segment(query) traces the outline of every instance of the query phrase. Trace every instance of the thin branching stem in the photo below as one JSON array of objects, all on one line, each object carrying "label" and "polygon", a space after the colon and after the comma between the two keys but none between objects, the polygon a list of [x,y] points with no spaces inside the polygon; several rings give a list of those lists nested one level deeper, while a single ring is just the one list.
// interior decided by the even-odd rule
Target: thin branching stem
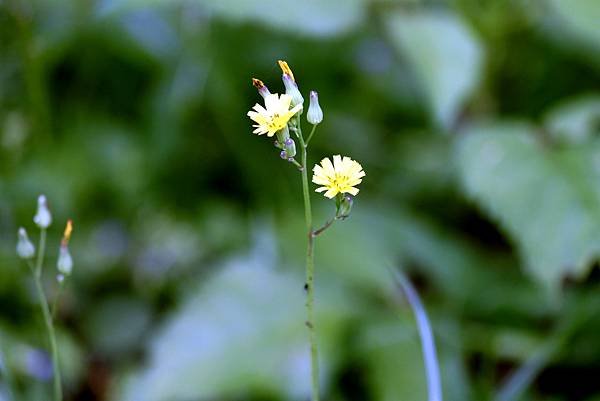
[{"label": "thin branching stem", "polygon": [[308,146],[315,132],[316,128],[317,124],[313,125],[312,129],[305,143],[305,147],[309,147]]},{"label": "thin branching stem", "polygon": [[314,238],[312,228],[312,215],[307,170],[307,144],[304,140],[300,124],[300,118],[298,115],[297,122],[297,132],[301,147],[302,182],[306,225],[307,239],[306,266],[306,287],[307,299],[306,301],[307,315],[306,327],[307,325],[309,332],[311,363],[311,377],[312,401],[319,401],[319,376],[318,353],[314,315]]},{"label": "thin branching stem", "polygon": [[291,158],[287,160],[299,169],[298,170],[302,171],[303,167],[298,161],[293,158]]},{"label": "thin branching stem", "polygon": [[334,217],[329,220],[321,227],[318,229],[313,231],[312,236],[315,237],[316,237],[321,234],[334,224],[333,223],[338,219],[335,217]]}]

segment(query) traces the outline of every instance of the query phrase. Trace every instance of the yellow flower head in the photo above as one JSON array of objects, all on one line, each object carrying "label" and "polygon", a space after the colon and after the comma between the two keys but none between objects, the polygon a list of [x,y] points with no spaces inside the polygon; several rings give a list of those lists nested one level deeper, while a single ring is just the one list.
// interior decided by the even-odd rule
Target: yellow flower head
[{"label": "yellow flower head", "polygon": [[252,126],[256,129],[252,132],[259,135],[266,134],[270,137],[274,136],[276,132],[284,128],[292,116],[302,109],[302,105],[298,105],[290,109],[292,99],[289,95],[283,94],[269,94],[264,97],[265,103],[265,107],[257,103],[247,114],[256,124]]},{"label": "yellow flower head", "polygon": [[354,196],[360,191],[355,186],[361,183],[365,173],[359,163],[345,156],[343,158],[339,155],[333,155],[333,164],[329,158],[324,158],[319,165],[314,165],[313,172],[312,182],[322,186],[316,189],[316,193],[325,191],[324,196],[328,198],[333,198],[339,193],[348,193]]}]

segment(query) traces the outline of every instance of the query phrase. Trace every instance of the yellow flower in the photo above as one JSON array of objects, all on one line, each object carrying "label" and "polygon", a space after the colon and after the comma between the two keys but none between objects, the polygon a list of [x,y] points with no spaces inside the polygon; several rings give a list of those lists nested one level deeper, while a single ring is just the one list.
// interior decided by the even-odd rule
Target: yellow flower
[{"label": "yellow flower", "polygon": [[314,165],[313,172],[312,182],[322,186],[316,189],[316,193],[325,191],[324,196],[328,198],[333,198],[339,193],[349,193],[354,196],[360,191],[355,186],[361,183],[365,173],[359,163],[345,156],[343,158],[339,155],[334,155],[332,163],[329,158],[325,158],[321,161],[321,165]]},{"label": "yellow flower", "polygon": [[265,103],[265,107],[257,103],[247,114],[256,124],[252,126],[256,129],[252,132],[259,135],[266,134],[270,137],[274,136],[276,132],[287,126],[288,120],[303,108],[300,104],[290,109],[292,98],[288,95],[269,94],[264,97]]}]

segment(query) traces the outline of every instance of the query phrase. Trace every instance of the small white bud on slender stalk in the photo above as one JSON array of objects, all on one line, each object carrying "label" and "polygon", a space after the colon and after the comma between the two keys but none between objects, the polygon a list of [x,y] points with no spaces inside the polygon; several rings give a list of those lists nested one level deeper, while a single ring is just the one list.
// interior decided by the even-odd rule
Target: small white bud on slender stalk
[{"label": "small white bud on slender stalk", "polygon": [[25,229],[21,227],[18,231],[18,241],[16,249],[18,256],[23,259],[30,259],[34,257],[35,253],[35,248],[33,244],[29,239]]},{"label": "small white bud on slender stalk", "polygon": [[316,125],[322,122],[323,118],[323,112],[319,104],[318,95],[317,91],[310,91],[310,99],[309,108],[307,114],[307,119],[310,124]]},{"label": "small white bud on slender stalk", "polygon": [[72,271],[73,265],[73,261],[69,251],[68,246],[61,245],[59,252],[59,256],[57,264],[57,268],[59,272],[66,276],[70,275]]},{"label": "small white bud on slender stalk", "polygon": [[33,219],[35,224],[39,227],[43,229],[47,228],[51,225],[52,221],[52,216],[48,208],[46,198],[43,194],[38,197],[38,206],[36,214]]},{"label": "small white bud on slender stalk", "polygon": [[68,219],[64,234],[59,251],[59,255],[57,263],[57,267],[59,271],[62,275],[67,276],[71,274],[73,266],[73,261],[68,248],[68,245],[72,231],[72,221]]}]

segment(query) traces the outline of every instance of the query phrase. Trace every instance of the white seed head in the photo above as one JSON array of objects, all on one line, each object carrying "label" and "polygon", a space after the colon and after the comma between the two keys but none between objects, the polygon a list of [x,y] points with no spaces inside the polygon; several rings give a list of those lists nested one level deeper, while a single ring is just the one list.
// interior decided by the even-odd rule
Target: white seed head
[{"label": "white seed head", "polygon": [[60,273],[66,276],[70,275],[72,271],[73,265],[73,261],[69,251],[68,246],[62,244],[59,251],[59,255],[57,263],[57,267]]},{"label": "white seed head", "polygon": [[310,91],[310,99],[309,108],[307,114],[307,119],[310,124],[316,125],[322,122],[323,118],[323,112],[319,104],[318,95],[317,91]]},{"label": "white seed head", "polygon": [[48,208],[46,198],[43,194],[38,197],[38,206],[36,214],[34,217],[34,223],[40,228],[44,229],[50,226],[52,222],[52,216]]},{"label": "white seed head", "polygon": [[21,227],[18,231],[18,241],[16,251],[19,257],[23,259],[30,259],[34,257],[35,253],[35,248],[33,244],[29,239],[25,229]]}]

